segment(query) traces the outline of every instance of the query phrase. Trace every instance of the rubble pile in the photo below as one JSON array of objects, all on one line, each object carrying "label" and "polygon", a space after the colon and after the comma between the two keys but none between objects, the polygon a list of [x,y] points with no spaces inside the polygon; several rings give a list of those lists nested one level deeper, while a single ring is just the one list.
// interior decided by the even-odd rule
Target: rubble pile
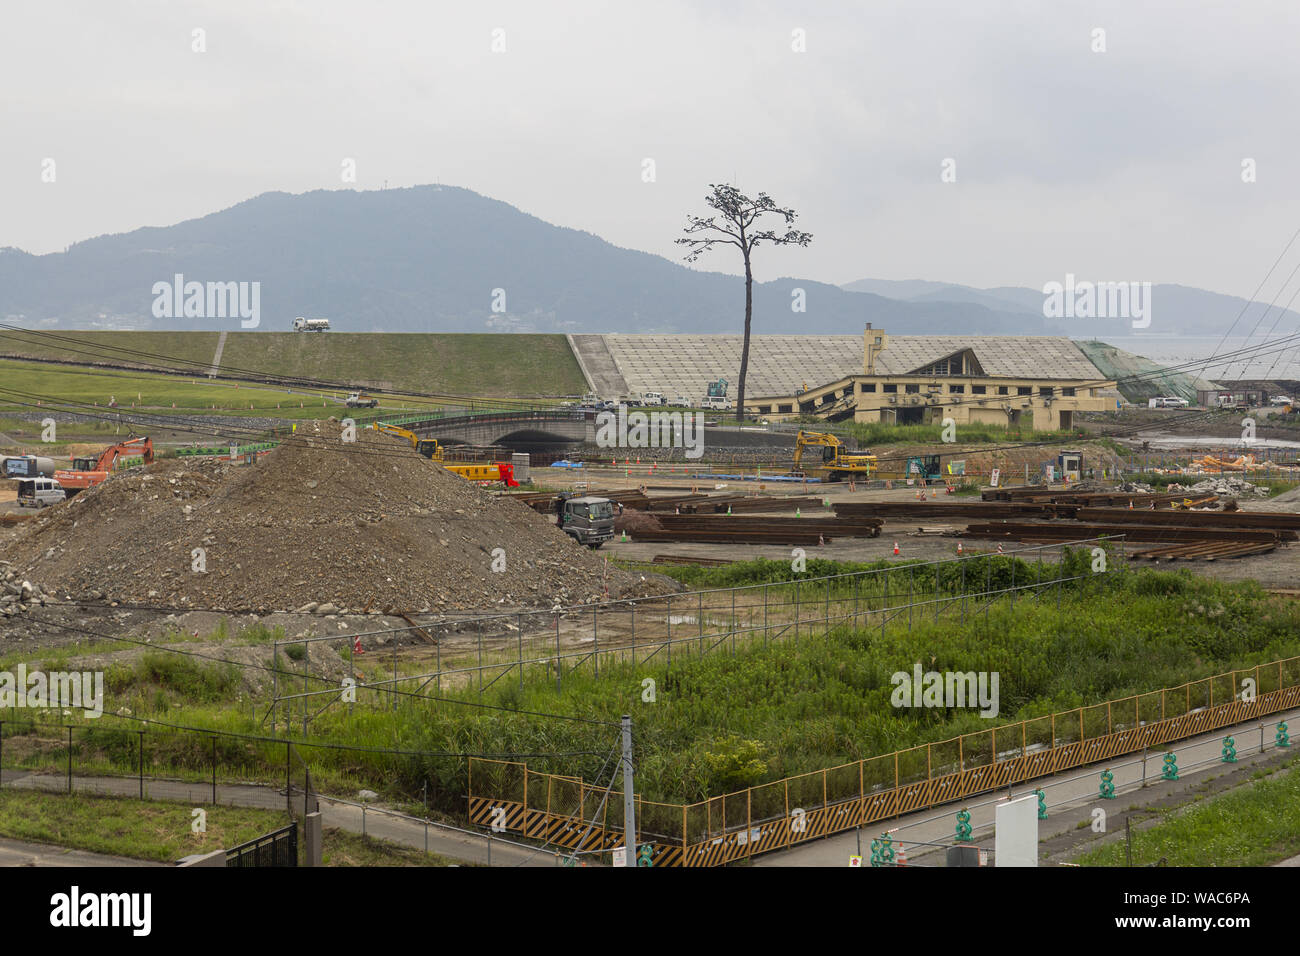
[{"label": "rubble pile", "polygon": [[3,579],[0,583],[0,617],[10,618],[24,614],[33,606],[43,606],[48,602],[57,600],[56,596],[45,592],[40,586],[20,577],[18,573],[8,566],[8,562],[0,561],[0,568],[4,569]]},{"label": "rubble pile", "polygon": [[1167,490],[1171,492],[1209,495],[1213,494],[1223,498],[1235,498],[1255,496],[1266,497],[1269,489],[1258,487],[1243,479],[1228,474],[1205,479],[1187,486],[1177,483],[1170,484]]},{"label": "rubble pile", "polygon": [[324,422],[298,433],[252,467],[167,460],[117,476],[26,523],[0,550],[16,577],[36,579],[78,600],[116,601],[176,609],[266,612],[310,607],[318,613],[457,611],[506,606],[553,606],[649,593],[665,585],[607,566],[602,555],[579,545],[526,505],[491,494],[415,453],[406,442],[362,428],[349,443],[336,423]]}]

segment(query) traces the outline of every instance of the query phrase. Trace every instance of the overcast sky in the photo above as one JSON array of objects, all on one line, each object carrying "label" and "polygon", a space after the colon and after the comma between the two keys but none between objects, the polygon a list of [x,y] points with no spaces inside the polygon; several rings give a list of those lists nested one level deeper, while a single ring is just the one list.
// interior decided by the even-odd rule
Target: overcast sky
[{"label": "overcast sky", "polygon": [[[864,277],[1039,287],[1070,272],[1084,280],[1174,282],[1249,296],[1300,223],[1297,31],[1300,13],[1296,0],[1227,2],[808,2],[438,2],[307,0],[6,0],[0,7],[0,243],[43,254],[93,236],[198,217],[264,192],[442,183],[465,186],[557,224],[589,231],[617,244],[681,259],[674,240],[688,212],[702,212],[708,182],[730,181],[794,207],[815,239],[809,249],[759,251],[759,278],[794,275],[838,284]],[[714,251],[699,266],[734,271],[733,256]],[[356,184],[340,179],[346,158],[356,161]],[[1256,161],[1257,182],[1243,183],[1244,159]],[[940,181],[947,158],[955,159],[956,183]],[[54,159],[55,182],[41,182],[44,160]],[[195,29],[205,30],[206,52],[193,52]],[[655,182],[643,182],[644,160],[654,161]],[[1101,28],[1106,52],[1092,52]]]}]

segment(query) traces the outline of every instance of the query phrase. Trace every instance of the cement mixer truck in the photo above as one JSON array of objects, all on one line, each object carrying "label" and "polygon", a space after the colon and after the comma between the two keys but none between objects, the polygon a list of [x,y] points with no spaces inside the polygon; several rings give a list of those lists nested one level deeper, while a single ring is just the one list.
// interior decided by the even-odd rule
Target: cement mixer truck
[{"label": "cement mixer truck", "polygon": [[9,478],[24,478],[47,477],[53,476],[55,469],[53,460],[48,458],[29,455],[23,456],[7,456],[0,460],[0,477]]}]

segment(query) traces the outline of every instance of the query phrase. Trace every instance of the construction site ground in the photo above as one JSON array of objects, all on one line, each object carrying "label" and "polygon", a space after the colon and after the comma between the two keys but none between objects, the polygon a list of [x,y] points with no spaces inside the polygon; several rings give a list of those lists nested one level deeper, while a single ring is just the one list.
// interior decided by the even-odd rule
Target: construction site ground
[{"label": "construction site ground", "polygon": [[[839,538],[817,547],[805,549],[809,558],[845,561],[892,560],[895,541],[901,550],[897,560],[941,560],[955,557],[959,540],[965,553],[995,552],[998,544],[990,540],[954,537],[971,522],[963,518],[944,518],[929,520],[922,529],[914,520],[888,518],[878,538]],[[1271,553],[1237,559],[1152,562],[1140,563],[1167,569],[1184,569],[1223,581],[1257,580],[1265,588],[1294,588],[1300,580],[1300,545],[1283,543]],[[604,548],[612,556],[631,561],[650,561],[657,554],[685,555],[708,559],[742,560],[760,558],[790,561],[792,548],[784,545],[745,545],[622,541],[621,536]],[[696,487],[701,492],[754,494],[759,483],[692,480],[666,476],[630,479],[615,469],[591,469],[580,479],[546,476],[543,480],[549,485],[561,486],[582,480],[594,489],[627,490],[644,483],[651,494],[685,493]],[[897,485],[891,489],[849,489],[847,482],[787,486],[790,496],[812,495],[831,503],[819,510],[829,514],[837,502],[916,501],[919,488]],[[1300,502],[1292,492],[1282,499],[1242,500],[1242,510],[1300,512]],[[945,485],[928,488],[925,493],[939,499],[946,497]],[[1053,561],[1054,546],[1042,547],[1043,561]],[[1006,543],[1003,550],[1023,550],[1033,545]],[[785,488],[768,484],[765,494],[781,493]],[[1131,545],[1126,550],[1141,550],[1141,545]],[[976,495],[963,500],[979,500]],[[1038,560],[1037,552],[1029,559]]]}]

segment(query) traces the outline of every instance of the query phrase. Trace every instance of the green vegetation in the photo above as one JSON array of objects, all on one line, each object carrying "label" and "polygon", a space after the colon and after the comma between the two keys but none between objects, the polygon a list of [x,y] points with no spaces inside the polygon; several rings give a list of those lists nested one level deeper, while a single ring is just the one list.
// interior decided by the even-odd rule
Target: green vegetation
[{"label": "green vegetation", "polygon": [[[52,793],[43,791],[7,789],[0,792],[0,836],[37,843],[169,864],[186,856],[232,848],[285,825],[284,811],[227,806],[204,806],[206,833],[193,833],[193,805],[99,795]],[[322,833],[322,863],[327,866],[448,866],[451,860],[414,848],[327,826]],[[299,859],[302,863],[306,846],[299,840]]]},{"label": "green vegetation", "polygon": [[[397,709],[370,705],[383,694],[361,692],[357,708],[329,708],[312,722],[312,740],[431,753],[562,754],[527,758],[530,768],[600,779],[616,729],[587,722],[544,719],[510,711],[535,711],[613,722],[631,707],[636,721],[642,792],[646,800],[687,801],[1017,721],[1300,654],[1300,606],[1271,597],[1254,584],[1222,584],[1179,573],[1145,570],[1078,582],[975,613],[959,624],[952,607],[937,621],[920,612],[910,633],[905,619],[867,629],[804,630],[802,637],[764,644],[761,637],[701,657],[691,641],[639,665],[602,661],[599,680],[586,665],[556,681],[532,671],[521,686],[512,674],[486,691],[443,689],[440,696],[504,709],[397,701]],[[467,767],[463,758],[349,753],[297,742],[320,788],[374,786],[408,799],[428,783],[430,804],[441,813],[463,812]],[[264,733],[218,670],[205,680],[183,665],[169,668],[145,661],[121,687],[138,717],[170,705],[169,721],[245,733]],[[999,672],[1000,713],[985,720],[972,709],[897,710],[890,705],[891,675],[919,662],[928,670]],[[198,773],[211,765],[210,741],[199,735],[149,731],[147,764]],[[664,569],[697,587],[779,579],[782,590],[796,587],[786,562],[747,562],[724,567]],[[222,773],[284,779],[283,748],[223,738],[218,741]],[[103,761],[134,767],[136,733],[95,725],[77,734],[76,771]],[[983,556],[966,562],[967,572],[1001,586],[1054,577],[1054,567]],[[52,737],[45,750],[14,741],[25,729],[6,723],[5,759],[13,765],[61,768],[67,747]],[[901,566],[891,575],[896,589],[910,574],[918,594],[934,593],[934,565]],[[1067,556],[1066,574],[1080,573],[1091,557],[1085,552]],[[657,681],[657,702],[641,702],[642,680]],[[953,594],[952,565],[943,565],[939,591]],[[812,560],[808,575],[848,569]],[[841,581],[831,596],[838,601],[853,585]],[[182,689],[197,701],[183,706],[176,700]]]},{"label": "green vegetation", "polygon": [[[563,335],[492,334],[405,334],[254,332],[230,332],[222,356],[222,374],[261,373],[398,391],[501,397],[578,394],[585,390],[584,378]],[[68,343],[35,338],[15,343],[16,333],[0,349],[3,354],[80,362],[115,362],[148,361],[158,365],[206,370],[215,354],[218,332],[106,332],[72,331],[58,333]],[[110,393],[125,405],[142,389],[130,386],[131,372],[110,389],[105,370],[65,367],[57,371],[44,364],[45,373],[62,377],[42,379],[40,391],[65,398],[84,390],[86,401],[105,401]],[[274,391],[257,397],[244,394],[249,385],[234,392],[232,383],[208,381],[205,392],[171,393],[157,385],[153,405],[186,399],[190,405],[237,404],[231,396],[275,404]],[[75,375],[85,383],[78,389]]]},{"label": "green vegetation", "polygon": [[[1132,835],[1132,865],[1140,866],[1164,860],[1167,866],[1267,866],[1300,853],[1300,767],[1294,757],[1285,771],[1259,779],[1227,793],[1161,812],[1162,821],[1151,828],[1135,828]],[[1086,866],[1127,866],[1125,842],[1110,842],[1079,857],[1076,862]]]},{"label": "green vegetation", "polygon": [[193,833],[193,805],[96,795],[55,793],[7,788],[0,792],[0,836],[94,852],[161,862],[173,862],[187,855],[207,853],[244,843],[285,824],[285,812],[228,806],[206,807],[205,833]]},{"label": "green vegetation", "polygon": [[[865,448],[891,444],[940,444],[943,427],[940,423],[917,425],[898,425],[882,423],[867,423],[847,422],[835,427],[836,432],[856,439],[860,447]],[[966,424],[955,427],[958,446],[972,444],[1044,441],[1060,441],[1065,442],[1082,440],[1078,431],[1036,431],[1028,428],[1016,429],[990,424]]]}]

